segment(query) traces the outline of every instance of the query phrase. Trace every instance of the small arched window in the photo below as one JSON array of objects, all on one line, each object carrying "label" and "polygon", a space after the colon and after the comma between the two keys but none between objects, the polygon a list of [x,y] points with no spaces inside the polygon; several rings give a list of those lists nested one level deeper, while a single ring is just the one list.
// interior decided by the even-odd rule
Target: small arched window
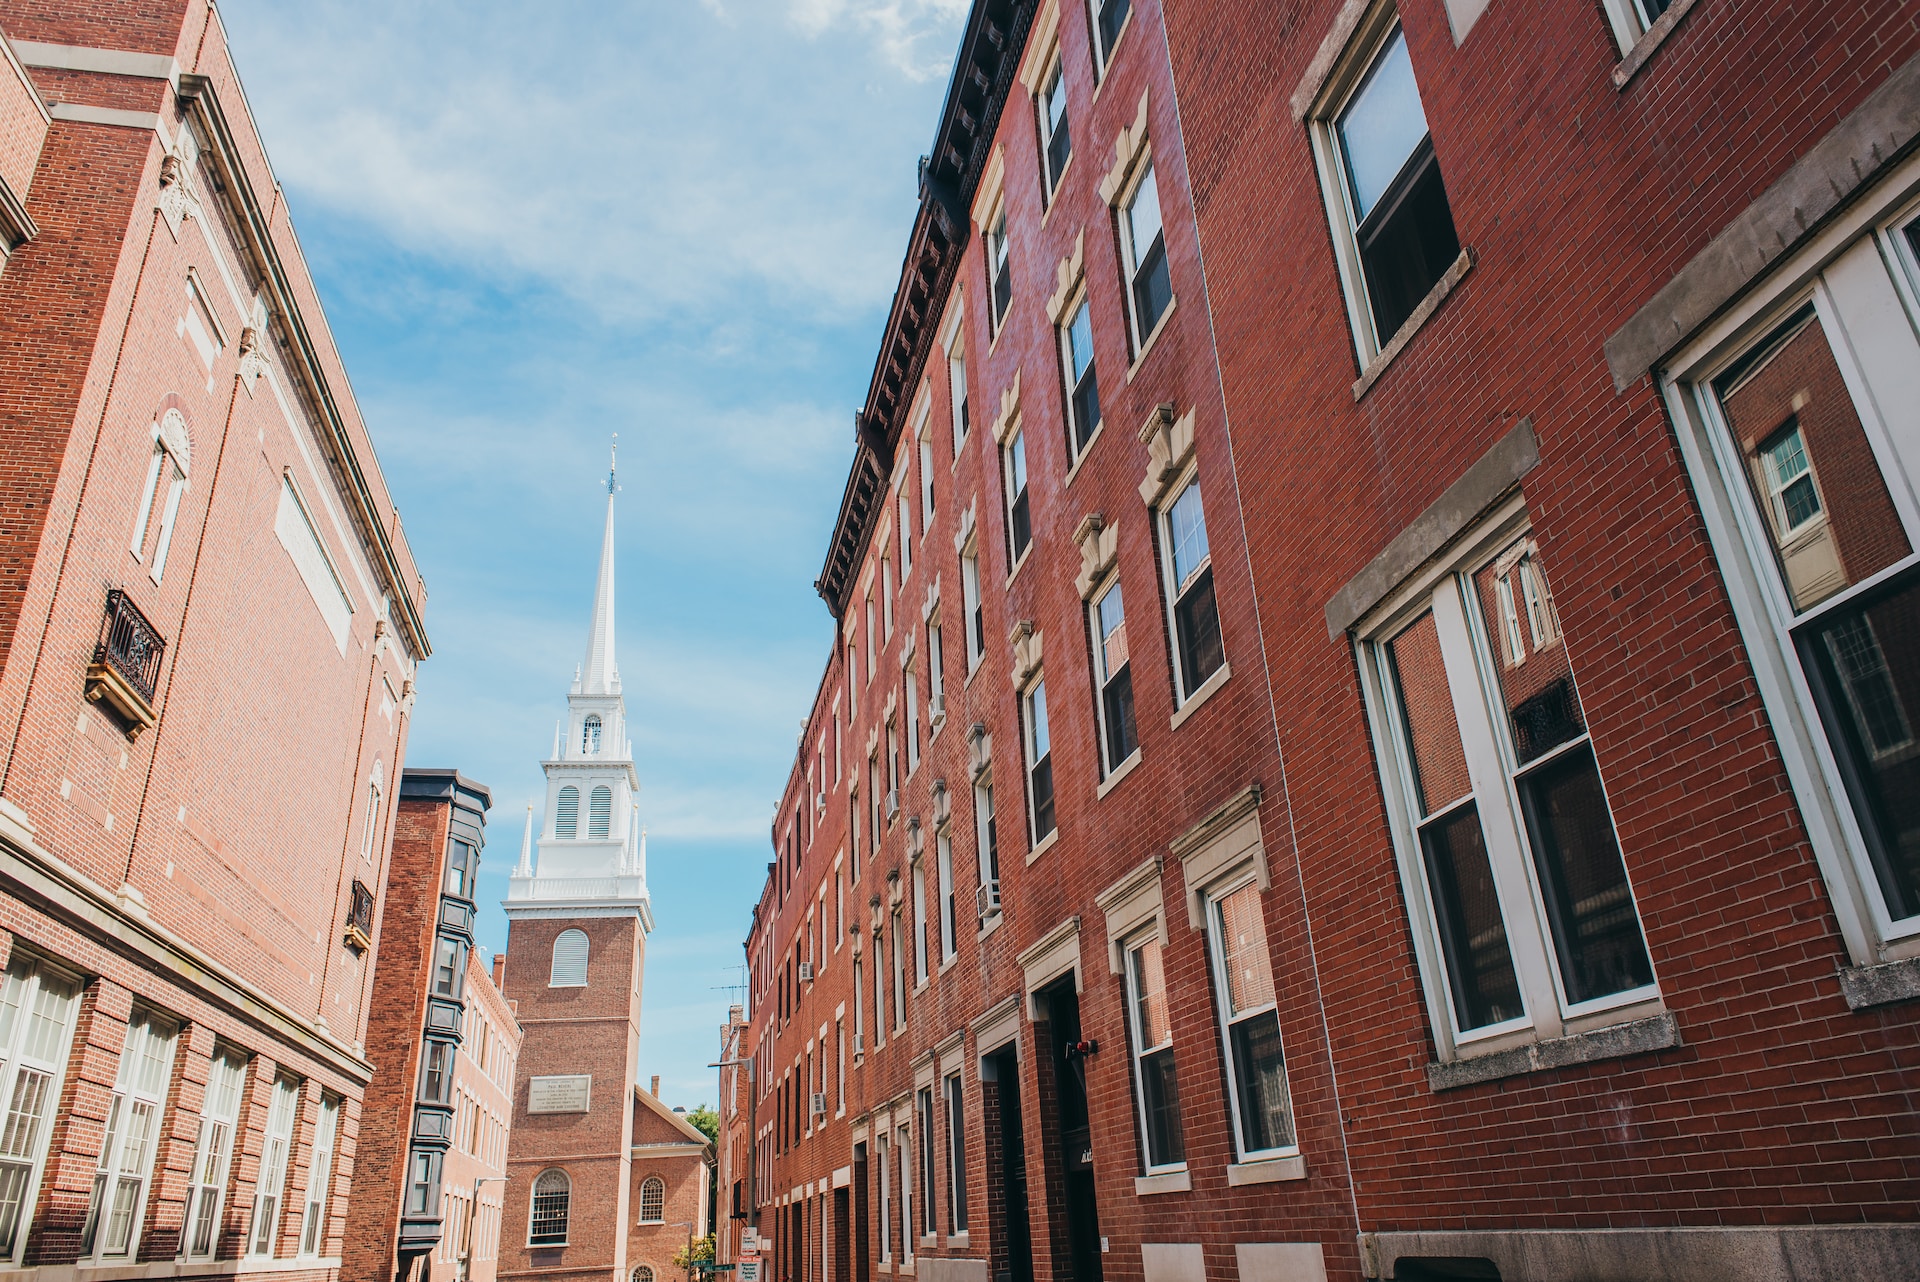
[{"label": "small arched window", "polygon": [[598,755],[601,746],[603,722],[600,716],[594,714],[586,717],[583,724],[582,737],[582,753],[590,755]]},{"label": "small arched window", "polygon": [[664,1217],[665,1185],[659,1176],[651,1176],[644,1181],[641,1190],[639,1219],[641,1223],[650,1224],[663,1223]]},{"label": "small arched window", "polygon": [[633,1282],[654,1282],[654,1270],[648,1265],[639,1265],[633,1269],[631,1277]]},{"label": "small arched window", "polygon": [[611,790],[606,784],[594,787],[590,796],[589,827],[589,839],[600,840],[606,839],[609,835],[611,808]]},{"label": "small arched window", "polygon": [[586,987],[589,944],[586,934],[578,929],[569,929],[560,933],[554,943],[549,987]]},{"label": "small arched window", "polygon": [[561,789],[557,797],[556,829],[555,834],[557,838],[569,840],[577,838],[579,795],[577,787],[570,785]]},{"label": "small arched window", "polygon": [[[155,583],[161,581],[182,496],[186,487],[191,458],[191,444],[184,417],[178,409],[168,409],[152,427],[153,449],[129,548],[137,557],[146,555],[150,536],[153,542],[149,573]],[[164,483],[165,495],[157,536],[152,533],[154,509]]]},{"label": "small arched window", "polygon": [[563,1245],[567,1244],[570,1203],[570,1179],[564,1171],[550,1168],[537,1178],[532,1193],[529,1245],[534,1247]]}]

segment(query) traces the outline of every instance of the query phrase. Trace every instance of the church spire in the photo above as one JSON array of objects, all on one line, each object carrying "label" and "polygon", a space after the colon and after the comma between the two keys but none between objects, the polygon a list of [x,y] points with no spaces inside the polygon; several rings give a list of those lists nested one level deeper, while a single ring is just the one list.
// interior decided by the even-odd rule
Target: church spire
[{"label": "church spire", "polygon": [[619,682],[614,643],[615,601],[614,526],[614,496],[619,487],[617,481],[617,434],[606,485],[608,496],[607,511],[589,642],[578,689],[585,695],[606,695],[618,690]]}]

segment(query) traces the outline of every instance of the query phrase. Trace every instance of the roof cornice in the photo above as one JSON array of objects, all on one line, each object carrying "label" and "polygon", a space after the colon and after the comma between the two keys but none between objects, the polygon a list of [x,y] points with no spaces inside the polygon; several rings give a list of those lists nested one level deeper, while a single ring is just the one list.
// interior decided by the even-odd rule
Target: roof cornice
[{"label": "roof cornice", "polygon": [[1014,82],[1035,9],[1034,0],[974,0],[964,30],[932,149],[920,162],[918,208],[864,406],[855,419],[856,451],[822,571],[814,585],[836,619],[841,618],[872,532],[915,387],[933,344],[972,231],[968,210],[988,158],[1001,114]]}]

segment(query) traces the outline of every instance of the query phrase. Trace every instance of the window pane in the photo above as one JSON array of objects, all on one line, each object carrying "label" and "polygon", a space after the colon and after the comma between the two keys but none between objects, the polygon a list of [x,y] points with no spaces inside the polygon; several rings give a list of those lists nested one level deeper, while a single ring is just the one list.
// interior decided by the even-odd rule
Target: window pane
[{"label": "window pane", "polygon": [[1796,641],[1865,838],[1892,917],[1898,919],[1920,914],[1920,746],[1914,738],[1914,709],[1920,706],[1920,574],[1909,573],[1863,600],[1857,599],[1802,629]]},{"label": "window pane", "polygon": [[1537,547],[1523,536],[1474,574],[1474,587],[1497,658],[1498,680],[1517,758],[1523,764],[1586,733],[1584,720]]},{"label": "window pane", "polygon": [[1089,307],[1083,298],[1065,332],[1071,401],[1070,408],[1075,451],[1083,449],[1100,422],[1101,413],[1096,376],[1094,372]]},{"label": "window pane", "polygon": [[1233,1019],[1245,1012],[1271,1006],[1275,1000],[1275,989],[1265,936],[1258,885],[1251,882],[1216,901],[1228,1016]]},{"label": "window pane", "polygon": [[1442,659],[1438,630],[1430,611],[1385,646],[1388,668],[1401,716],[1401,729],[1407,746],[1415,792],[1416,817],[1424,817],[1466,796],[1471,790],[1463,744]]},{"label": "window pane", "polygon": [[1136,271],[1145,263],[1149,251],[1163,233],[1162,218],[1155,173],[1150,164],[1137,187],[1128,210],[1128,224],[1130,235],[1131,259]]},{"label": "window pane", "polygon": [[1134,998],[1136,1033],[1141,1051],[1150,1051],[1172,1041],[1165,991],[1162,950],[1159,938],[1151,936],[1129,952],[1129,966]]},{"label": "window pane", "polygon": [[1174,1050],[1169,1047],[1140,1059],[1140,1084],[1147,1142],[1147,1161],[1150,1166],[1173,1165],[1184,1161],[1184,1154]]},{"label": "window pane", "polygon": [[1233,1025],[1230,1035],[1241,1125],[1243,1152],[1250,1153],[1289,1146],[1294,1142],[1287,1095],[1287,1084],[1276,1013],[1270,1010]]},{"label": "window pane", "polygon": [[1430,142],[1422,140],[1397,183],[1367,221],[1355,230],[1377,342],[1384,345],[1394,337],[1459,255],[1460,247],[1441,173]]},{"label": "window pane", "polygon": [[1101,0],[1099,7],[1099,26],[1103,64],[1110,55],[1113,43],[1119,36],[1129,11],[1130,0]]},{"label": "window pane", "polygon": [[1208,542],[1199,484],[1188,484],[1168,510],[1167,520],[1176,587],[1176,592],[1183,591],[1208,558]]},{"label": "window pane", "polygon": [[1716,382],[1715,389],[1734,441],[1743,458],[1755,505],[1760,511],[1793,606],[1802,611],[1899,561],[1911,551],[1883,476],[1819,322],[1809,307],[1785,324],[1747,360]]},{"label": "window pane", "polygon": [[1056,66],[1050,81],[1043,95],[1043,129],[1047,142],[1046,150],[1049,192],[1057,182],[1071,154],[1070,133],[1066,116],[1066,97],[1062,67]]},{"label": "window pane", "polygon": [[1138,744],[1130,669],[1123,669],[1107,683],[1101,692],[1103,717],[1105,722],[1107,767],[1110,771],[1131,756]]},{"label": "window pane", "polygon": [[1201,573],[1175,605],[1175,625],[1180,652],[1181,674],[1186,693],[1190,694],[1206,681],[1225,661],[1210,567]]},{"label": "window pane", "polygon": [[1581,745],[1519,779],[1520,798],[1554,938],[1567,1000],[1577,1003],[1652,983],[1652,971],[1590,745]]},{"label": "window pane", "polygon": [[1395,30],[1362,85],[1336,123],[1356,218],[1364,220],[1429,131],[1402,31]]},{"label": "window pane", "polygon": [[1458,1026],[1464,1032],[1524,1015],[1477,807],[1468,803],[1423,827],[1420,838]]}]

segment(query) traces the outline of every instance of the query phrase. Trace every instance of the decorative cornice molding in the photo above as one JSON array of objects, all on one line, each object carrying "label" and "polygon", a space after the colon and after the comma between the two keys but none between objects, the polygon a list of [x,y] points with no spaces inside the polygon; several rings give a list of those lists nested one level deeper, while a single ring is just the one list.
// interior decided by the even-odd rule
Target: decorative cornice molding
[{"label": "decorative cornice molding", "polygon": [[1075,581],[1076,588],[1083,601],[1090,601],[1096,588],[1103,582],[1117,562],[1117,525],[1108,525],[1101,512],[1091,512],[1085,517],[1072,535],[1082,555],[1082,567]]},{"label": "decorative cornice molding", "polygon": [[1168,489],[1184,470],[1194,451],[1194,410],[1190,408],[1185,415],[1174,418],[1175,404],[1166,401],[1155,408],[1139,432],[1139,439],[1147,446],[1149,458],[1144,478],[1138,490],[1148,507],[1157,507],[1164,498]]},{"label": "decorative cornice molding", "polygon": [[1046,303],[1047,314],[1055,326],[1060,325],[1068,302],[1077,289],[1084,275],[1085,243],[1085,230],[1083,226],[1076,235],[1073,250],[1061,259],[1056,268],[1056,288]]},{"label": "decorative cornice molding", "polygon": [[1110,206],[1117,205],[1124,195],[1135,167],[1146,152],[1148,138],[1149,90],[1143,89],[1134,121],[1119,131],[1114,141],[1114,161],[1099,183],[1098,192],[1104,202]]},{"label": "decorative cornice molding", "polygon": [[1042,667],[1042,635],[1031,620],[1021,620],[1010,630],[1009,641],[1014,657],[1012,672],[1013,685],[1016,691],[1021,690]]},{"label": "decorative cornice molding", "polygon": [[1020,370],[1016,368],[1010,385],[1001,393],[998,413],[992,424],[992,434],[996,442],[1004,447],[1020,426],[1020,398],[1021,376]]}]

